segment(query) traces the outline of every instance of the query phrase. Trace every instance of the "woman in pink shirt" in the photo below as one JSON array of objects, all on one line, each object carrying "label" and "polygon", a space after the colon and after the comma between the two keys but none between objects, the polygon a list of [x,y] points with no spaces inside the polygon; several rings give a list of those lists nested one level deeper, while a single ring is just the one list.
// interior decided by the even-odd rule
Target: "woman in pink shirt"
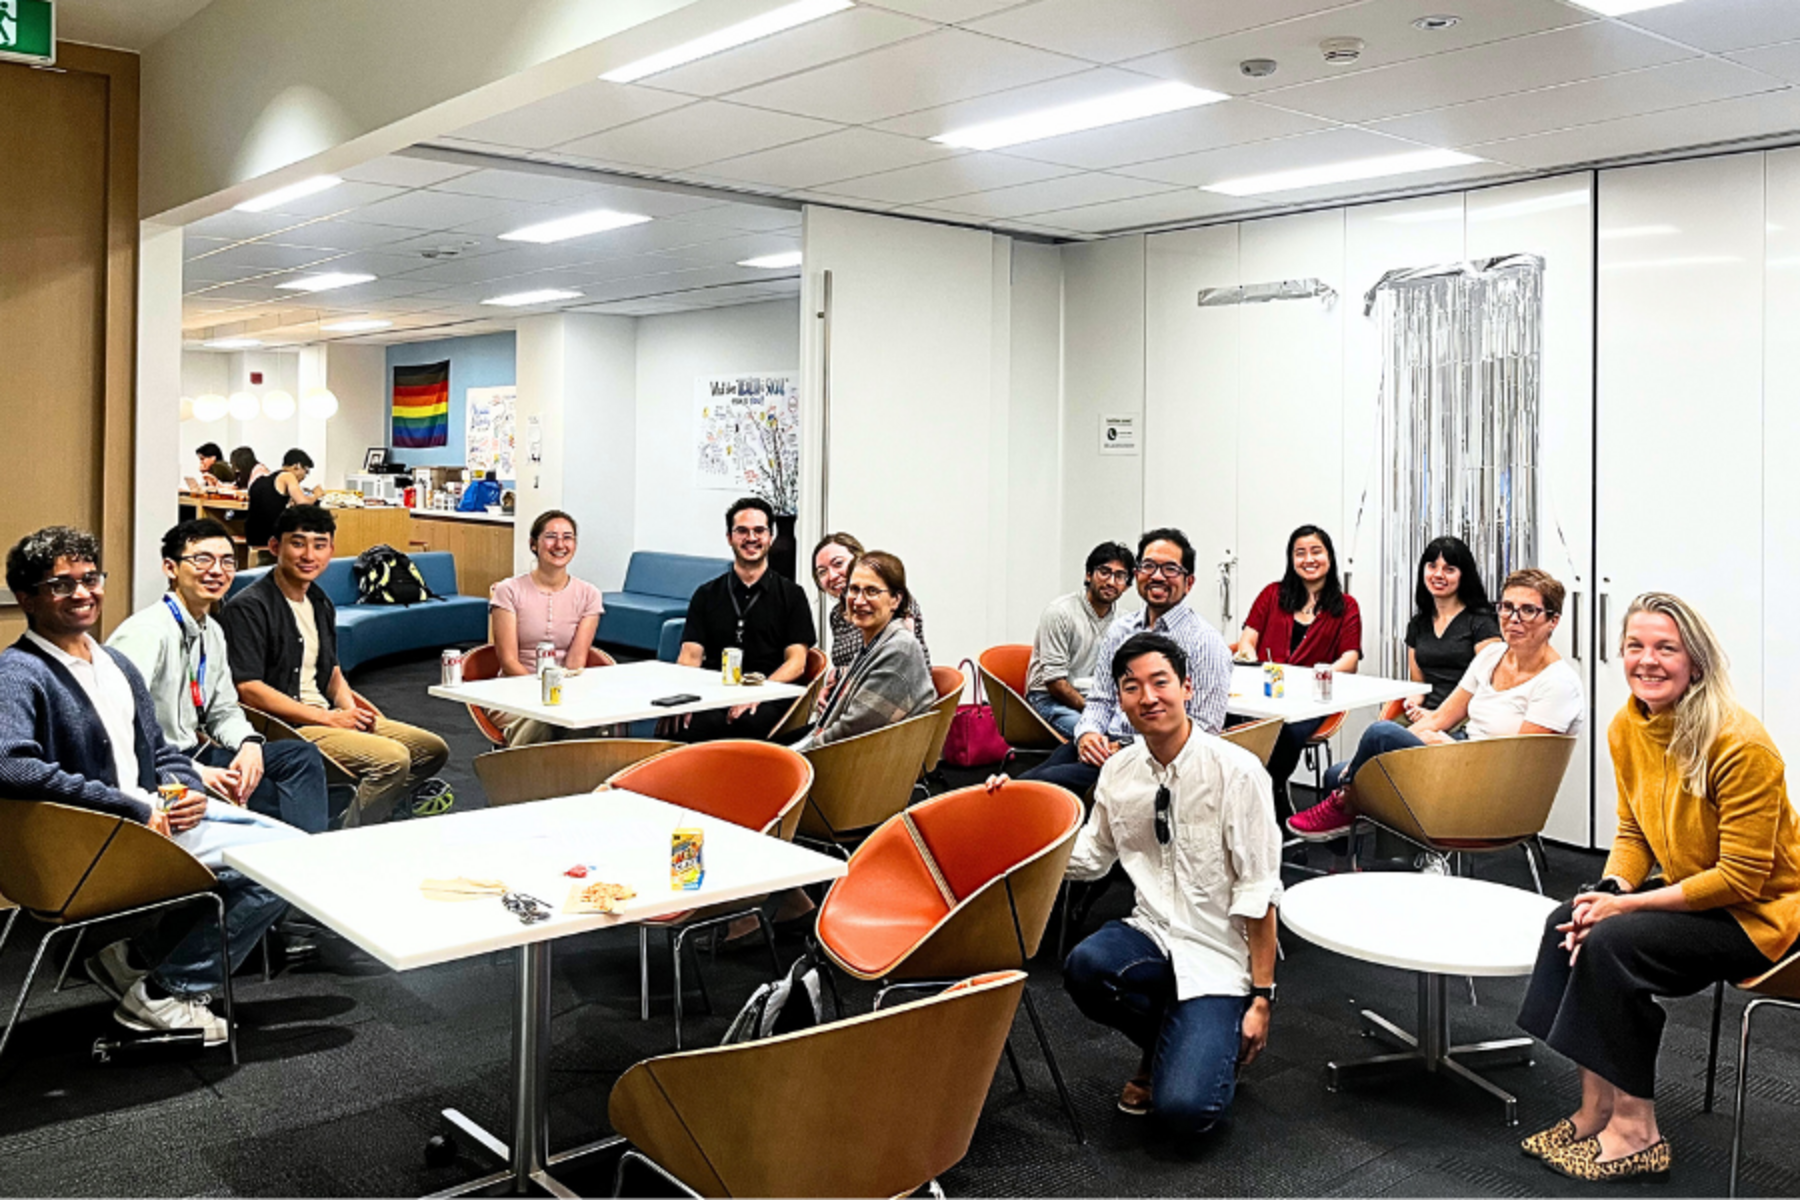
[{"label": "woman in pink shirt", "polygon": [[[557,661],[578,670],[586,665],[603,608],[599,588],[570,574],[568,568],[577,550],[577,522],[566,512],[548,509],[532,523],[529,545],[537,564],[531,571],[502,581],[493,588],[490,603],[492,635],[502,675],[521,676],[537,672],[537,646],[546,640],[554,645]],[[515,717],[501,720],[510,746],[547,740],[551,729],[540,722]]]}]

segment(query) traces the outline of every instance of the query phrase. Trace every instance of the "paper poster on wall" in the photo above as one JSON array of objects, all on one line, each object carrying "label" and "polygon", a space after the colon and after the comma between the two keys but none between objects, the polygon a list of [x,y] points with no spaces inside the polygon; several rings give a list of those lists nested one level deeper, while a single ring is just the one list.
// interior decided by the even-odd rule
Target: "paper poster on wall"
[{"label": "paper poster on wall", "polygon": [[512,386],[467,389],[466,397],[466,463],[469,468],[493,472],[496,479],[515,480],[515,426],[516,388]]},{"label": "paper poster on wall", "polygon": [[1101,422],[1100,453],[1104,455],[1135,455],[1139,453],[1137,441],[1137,430],[1138,416],[1134,414],[1102,415]]},{"label": "paper poster on wall", "polygon": [[797,499],[800,426],[799,386],[797,372],[759,372],[705,377],[696,379],[696,486],[707,489],[760,495],[790,513]]}]

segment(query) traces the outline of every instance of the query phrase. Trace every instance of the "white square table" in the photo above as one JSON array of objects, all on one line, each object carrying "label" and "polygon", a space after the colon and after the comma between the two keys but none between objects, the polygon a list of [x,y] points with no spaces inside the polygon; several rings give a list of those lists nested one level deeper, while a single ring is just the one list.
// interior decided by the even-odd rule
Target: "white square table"
[{"label": "white square table", "polygon": [[1335,672],[1331,700],[1314,700],[1313,668],[1309,666],[1286,665],[1285,694],[1279,698],[1265,697],[1262,666],[1235,664],[1227,710],[1232,713],[1258,718],[1279,717],[1289,723],[1307,721],[1359,708],[1382,705],[1394,700],[1422,697],[1430,693],[1430,685],[1356,673]]},{"label": "white square table", "polygon": [[[719,672],[657,661],[642,661],[582,670],[565,678],[562,705],[543,705],[537,676],[499,677],[427,688],[434,697],[524,717],[565,729],[581,729],[686,714],[746,704],[789,701],[805,692],[798,684],[771,682],[755,686],[726,686]],[[656,706],[650,701],[678,694],[696,694],[697,701],[673,706]]]},{"label": "white square table", "polygon": [[[335,832],[228,850],[223,861],[311,915],[385,964],[402,971],[501,950],[517,950],[518,972],[513,1041],[513,1105],[510,1150],[463,1117],[457,1122],[511,1162],[507,1170],[441,1194],[460,1195],[508,1181],[519,1195],[536,1185],[553,1194],[568,1195],[547,1168],[612,1143],[616,1139],[550,1155],[547,1098],[550,1008],[550,945],[555,939],[839,878],[847,868],[842,860],[628,791],[612,790]],[[549,905],[551,917],[525,925],[494,896],[459,902],[430,901],[419,890],[423,879],[496,879]],[[672,890],[670,883],[671,833],[679,826],[703,829],[705,878],[699,890]],[[599,881],[629,885],[639,893],[612,914],[573,915],[561,911],[572,886]],[[563,874],[576,863],[594,866],[583,881]]]}]

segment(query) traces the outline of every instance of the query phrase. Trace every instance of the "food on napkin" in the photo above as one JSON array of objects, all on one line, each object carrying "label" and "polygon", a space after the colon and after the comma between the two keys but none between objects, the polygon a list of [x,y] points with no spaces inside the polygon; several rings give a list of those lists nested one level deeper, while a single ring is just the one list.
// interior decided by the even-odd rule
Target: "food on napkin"
[{"label": "food on napkin", "polygon": [[421,882],[420,889],[426,899],[449,902],[467,901],[503,895],[509,890],[504,881],[475,879],[459,876],[451,879],[426,879]]},{"label": "food on napkin", "polygon": [[598,881],[590,883],[577,882],[573,885],[563,909],[564,913],[612,913],[616,911],[618,903],[637,896],[636,890],[625,885]]}]

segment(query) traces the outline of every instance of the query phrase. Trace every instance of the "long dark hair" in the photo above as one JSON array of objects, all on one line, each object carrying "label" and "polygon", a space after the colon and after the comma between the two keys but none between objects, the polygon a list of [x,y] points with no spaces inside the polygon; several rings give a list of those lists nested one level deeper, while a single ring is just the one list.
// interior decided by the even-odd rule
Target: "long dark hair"
[{"label": "long dark hair", "polygon": [[1294,613],[1304,609],[1308,595],[1305,582],[1300,578],[1293,564],[1294,545],[1303,537],[1314,536],[1320,539],[1328,555],[1330,566],[1320,592],[1318,608],[1335,617],[1344,615],[1345,607],[1334,546],[1328,532],[1316,526],[1308,524],[1296,528],[1288,538],[1284,573],[1279,585],[1278,604],[1283,612]]},{"label": "long dark hair", "polygon": [[1415,592],[1416,617],[1428,620],[1435,619],[1435,601],[1424,581],[1425,568],[1440,558],[1448,565],[1460,571],[1457,597],[1465,609],[1471,612],[1480,612],[1491,608],[1491,602],[1485,590],[1478,566],[1468,546],[1458,537],[1446,535],[1438,537],[1427,544],[1419,560]]}]

